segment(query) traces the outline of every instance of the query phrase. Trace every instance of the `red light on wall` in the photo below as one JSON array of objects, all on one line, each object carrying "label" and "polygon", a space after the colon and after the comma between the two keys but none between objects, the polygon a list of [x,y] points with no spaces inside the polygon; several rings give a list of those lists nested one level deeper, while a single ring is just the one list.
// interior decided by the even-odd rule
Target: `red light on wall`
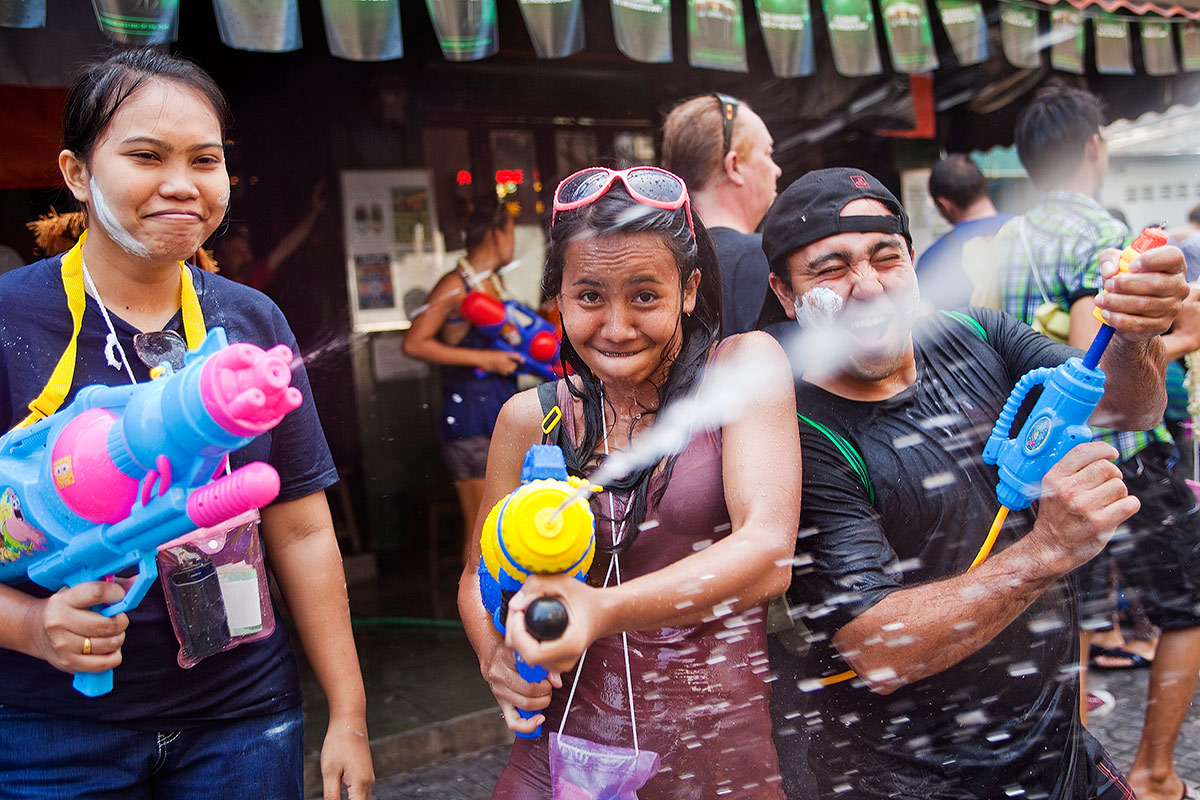
[{"label": "red light on wall", "polygon": [[522,184],[524,180],[523,170],[498,170],[495,176],[497,184]]},{"label": "red light on wall", "polygon": [[466,186],[472,184],[472,177],[470,172],[466,170],[459,170],[456,175],[456,181],[459,186]]}]

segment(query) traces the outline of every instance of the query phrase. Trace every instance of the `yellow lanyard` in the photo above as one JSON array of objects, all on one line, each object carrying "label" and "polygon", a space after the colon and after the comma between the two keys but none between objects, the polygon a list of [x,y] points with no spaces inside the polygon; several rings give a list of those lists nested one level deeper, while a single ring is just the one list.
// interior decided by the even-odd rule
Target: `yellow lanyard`
[{"label": "yellow lanyard", "polygon": [[[85,303],[82,248],[88,234],[85,229],[74,247],[62,256],[61,274],[68,307],[72,316],[73,333],[49,380],[40,393],[29,405],[30,413],[16,428],[26,427],[56,412],[63,403],[72,385],[77,353],[77,342],[81,329]],[[190,270],[180,261],[181,277],[181,305],[185,338],[189,351],[198,348],[206,336],[202,313]]]}]

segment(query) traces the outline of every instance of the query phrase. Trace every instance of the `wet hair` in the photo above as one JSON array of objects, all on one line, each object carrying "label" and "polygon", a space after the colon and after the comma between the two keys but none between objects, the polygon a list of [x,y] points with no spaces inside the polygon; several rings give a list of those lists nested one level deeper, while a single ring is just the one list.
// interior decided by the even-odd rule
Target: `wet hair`
[{"label": "wet hair", "polygon": [[956,154],[948,156],[935,164],[931,171],[928,186],[930,196],[950,201],[961,209],[966,209],[986,194],[987,190],[986,180],[978,166],[966,155]]},{"label": "wet hair", "polygon": [[[711,93],[691,98],[676,105],[665,118],[663,128],[663,168],[681,177],[690,189],[699,191],[722,172],[723,159],[726,153],[722,152],[724,125],[722,103]],[[744,102],[739,100],[738,114],[733,121],[733,133],[730,147],[738,152],[740,157],[746,158],[745,125],[740,124],[742,113],[753,110]]]},{"label": "wet hair", "polygon": [[207,100],[219,122],[222,139],[226,138],[231,119],[231,112],[224,94],[211,77],[197,65],[185,59],[148,49],[133,49],[119,52],[104,60],[85,65],[69,90],[63,114],[63,146],[85,161],[123,103],[139,89],[154,81],[167,81],[194,90]]},{"label": "wet hair", "polygon": [[463,232],[464,248],[469,251],[479,246],[492,231],[502,231],[506,229],[511,219],[506,207],[498,201],[494,195],[485,195],[475,199],[470,208],[463,223]]},{"label": "wet hair", "polygon": [[[680,349],[667,366],[665,382],[657,388],[657,405],[654,409],[660,416],[671,403],[687,395],[696,385],[720,330],[721,284],[717,258],[711,239],[699,218],[694,218],[695,236],[691,234],[684,209],[661,210],[637,202],[618,184],[594,202],[571,211],[559,212],[552,227],[542,288],[546,298],[560,295],[569,244],[586,236],[609,237],[646,233],[657,236],[672,254],[677,268],[681,292],[698,269],[700,276],[693,313],[681,315],[677,330],[680,337]],[[582,401],[584,426],[583,436],[575,448],[575,463],[599,465],[605,457],[595,452],[604,438],[601,404],[603,397],[599,380],[576,351],[564,327],[560,360],[578,376],[579,387],[568,381],[569,392]],[[650,480],[657,463],[611,483],[604,488],[630,492],[631,500],[626,513],[626,534],[617,550],[626,550],[637,537],[638,526],[646,517]],[[663,481],[654,498],[658,503],[669,482],[678,453],[667,457]]]},{"label": "wet hair", "polygon": [[1098,133],[1104,121],[1103,102],[1095,95],[1085,90],[1056,79],[1049,82],[1037,91],[1032,101],[1018,116],[1015,129],[1015,139],[1019,159],[1034,182],[1040,187],[1051,187],[1058,181],[1072,173],[1080,164],[1087,143],[1091,136]]}]

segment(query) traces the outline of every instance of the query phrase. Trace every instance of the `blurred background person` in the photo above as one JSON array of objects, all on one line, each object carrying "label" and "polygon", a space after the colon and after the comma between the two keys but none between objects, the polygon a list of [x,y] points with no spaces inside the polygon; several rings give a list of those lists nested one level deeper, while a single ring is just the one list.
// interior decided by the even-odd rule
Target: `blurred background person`
[{"label": "blurred background person", "polygon": [[[1150,619],[1163,631],[1150,670],[1147,709],[1138,751],[1126,775],[1140,800],[1176,800],[1186,789],[1175,769],[1174,750],[1200,674],[1200,527],[1195,498],[1179,468],[1175,443],[1162,423],[1149,431],[1121,432],[1093,426],[1094,437],[1113,444],[1121,455],[1117,462],[1129,492],[1141,502],[1141,508],[1113,537],[1102,554],[1073,572],[1081,628],[1081,686],[1085,694],[1081,710],[1086,723],[1089,701],[1085,677],[1095,635],[1113,629],[1108,557],[1116,560],[1127,588],[1138,594]],[[1015,137],[1018,156],[1041,194],[1036,205],[1004,226],[992,243],[1001,267],[999,282],[1006,310],[1030,325],[1041,306],[1052,304],[1069,319],[1067,344],[1088,349],[1102,323],[1092,314],[1104,282],[1097,259],[1104,248],[1123,249],[1131,240],[1129,229],[1096,201],[1108,171],[1108,148],[1100,130],[1104,120],[1102,100],[1092,93],[1057,79],[1041,87],[1017,118]],[[1193,327],[1176,319],[1177,327],[1160,338],[1168,362],[1196,349]]]},{"label": "blurred background person", "polygon": [[256,258],[251,246],[249,229],[244,226],[239,226],[217,239],[214,246],[214,253],[220,273],[230,279],[262,291],[272,283],[280,266],[308,241],[315,224],[326,204],[324,182],[317,182],[312,190],[309,211],[295,226],[284,235],[264,258]]},{"label": "blurred background person", "polygon": [[402,344],[404,355],[441,366],[442,404],[439,430],[445,462],[454,482],[464,521],[463,551],[465,560],[481,500],[490,439],[501,407],[517,391],[516,371],[524,360],[520,355],[492,348],[489,338],[471,325],[461,314],[461,302],[469,291],[481,291],[501,301],[509,298],[498,270],[512,261],[515,248],[514,219],[493,195],[476,198],[463,227],[465,256],[435,285],[422,311],[414,318]]},{"label": "blurred background person", "polygon": [[967,264],[964,259],[973,259],[971,254],[964,255],[964,246],[976,239],[989,240],[1012,215],[998,212],[987,192],[987,182],[978,166],[968,156],[956,154],[943,158],[932,169],[928,185],[928,191],[940,215],[954,227],[925,251],[917,261],[916,268],[922,298],[939,308],[955,308],[969,305],[977,282],[972,278],[974,263]]},{"label": "blurred background person", "polygon": [[1176,242],[1183,253],[1187,267],[1187,278],[1189,282],[1196,281],[1200,276],[1200,204],[1189,210],[1186,226],[1181,229],[1171,231],[1172,240]]},{"label": "blurred background person", "polygon": [[663,167],[684,179],[691,195],[694,210],[707,226],[717,254],[722,287],[721,332],[722,337],[753,330],[768,289],[769,268],[761,248],[761,236],[756,231],[776,195],[776,182],[782,173],[773,159],[773,139],[761,118],[744,102],[719,92],[695,97],[680,103],[666,117],[663,128]]}]

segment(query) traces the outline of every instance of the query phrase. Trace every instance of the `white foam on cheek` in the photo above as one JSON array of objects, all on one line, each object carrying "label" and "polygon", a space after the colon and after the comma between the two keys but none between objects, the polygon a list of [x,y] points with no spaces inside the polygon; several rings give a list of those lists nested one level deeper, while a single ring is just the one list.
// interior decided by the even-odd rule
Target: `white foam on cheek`
[{"label": "white foam on cheek", "polygon": [[148,247],[139,241],[119,222],[106,201],[93,175],[89,181],[89,189],[91,196],[90,210],[98,222],[108,234],[111,240],[132,256],[143,257],[149,256],[150,252]]},{"label": "white foam on cheek", "polygon": [[826,327],[832,324],[835,317],[842,309],[844,304],[842,299],[836,292],[824,287],[817,287],[806,292],[803,296],[794,299],[794,306],[797,322],[803,327]]}]

